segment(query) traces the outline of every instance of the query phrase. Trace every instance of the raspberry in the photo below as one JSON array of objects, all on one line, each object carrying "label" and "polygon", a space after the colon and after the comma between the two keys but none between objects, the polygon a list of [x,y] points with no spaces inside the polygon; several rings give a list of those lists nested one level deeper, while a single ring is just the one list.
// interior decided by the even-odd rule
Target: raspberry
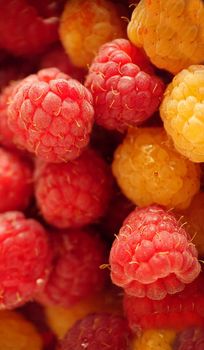
[{"label": "raspberry", "polygon": [[12,83],[12,84],[5,88],[4,89],[1,94],[0,97],[0,143],[6,147],[13,149],[15,148],[15,146],[12,141],[13,137],[13,133],[10,129],[7,122],[8,121],[7,108],[13,92],[14,88],[17,84],[16,83]]},{"label": "raspberry", "polygon": [[105,249],[105,245],[99,236],[90,231],[81,230],[76,230],[64,231],[53,234],[52,243],[54,259],[54,265],[51,271],[49,278],[39,299],[46,305],[57,305],[65,307],[68,307],[88,296],[102,289],[106,281],[106,271],[100,269],[106,258]]},{"label": "raspberry", "polygon": [[197,259],[197,252],[194,245],[188,241],[186,232],[179,224],[173,215],[158,206],[152,206],[144,208],[137,208],[126,218],[120,231],[112,246],[110,254],[111,277],[113,282],[117,285],[124,288],[126,293],[141,298],[146,296],[151,299],[156,300],[161,300],[168,294],[174,294],[183,290],[186,284],[190,283],[197,277],[200,272],[200,265]]},{"label": "raspberry", "polygon": [[182,211],[175,213],[177,218],[178,217],[180,222],[184,224],[186,230],[189,234],[192,239],[192,241],[196,247],[200,256],[204,256],[204,228],[203,224],[204,212],[204,193],[200,191],[193,199],[190,206],[186,209]]},{"label": "raspberry", "polygon": [[151,116],[157,109],[161,101],[164,89],[164,85],[160,78],[156,77],[152,67],[143,52],[134,46],[126,39],[118,39],[104,45],[100,48],[99,52],[89,70],[85,85],[89,88],[93,95],[96,118],[97,123],[108,129],[115,129],[122,132],[129,126],[135,126],[140,124]]},{"label": "raspberry", "polygon": [[8,212],[0,215],[0,247],[1,251],[0,258],[0,288],[1,292],[0,301],[0,309],[8,309],[16,307],[24,303],[33,297],[35,293],[39,292],[42,289],[47,278],[50,266],[50,255],[47,236],[42,226],[37,221],[30,219],[26,219],[22,213],[18,212]]},{"label": "raspberry", "polygon": [[143,329],[160,328],[171,328],[177,330],[185,329],[186,327],[204,324],[204,277],[202,273],[195,281],[186,286],[186,288],[181,292],[174,295],[168,295],[162,300],[151,300],[147,297],[139,298],[125,294],[124,299],[124,310],[129,323],[129,325],[133,332],[141,328]]},{"label": "raspberry", "polygon": [[84,317],[90,313],[97,312],[110,312],[118,315],[122,315],[122,310],[121,297],[118,291],[112,290],[113,288],[110,290],[104,291],[85,299],[69,308],[64,308],[57,306],[46,306],[45,311],[47,322],[50,327],[59,338],[64,337],[67,331],[73,326],[75,322]]},{"label": "raspberry", "polygon": [[93,122],[93,116],[92,97],[88,90],[76,80],[70,78],[55,68],[48,68],[26,78],[17,88],[11,99],[8,111],[8,120],[9,126],[14,134],[13,142],[22,147],[23,147],[37,156],[49,162],[59,162],[71,160],[79,156],[85,146],[88,144]]},{"label": "raspberry", "polygon": [[43,348],[42,340],[40,336],[34,326],[28,321],[23,318],[23,316],[16,312],[12,311],[0,311],[0,348],[3,350],[13,350],[11,349],[20,350],[28,350],[26,349],[35,350],[42,350]]},{"label": "raspberry", "polygon": [[204,328],[199,327],[194,327],[187,329],[182,332],[178,335],[174,345],[174,350],[200,350],[204,349]]},{"label": "raspberry", "polygon": [[189,1],[181,0],[172,0],[167,2],[166,0],[156,0],[152,1],[146,0],[141,0],[133,12],[131,20],[128,26],[128,36],[132,43],[139,47],[143,48],[153,64],[160,68],[165,69],[175,74],[192,64],[203,63],[204,49],[203,39],[204,33],[204,8],[202,0],[193,0]]},{"label": "raspberry", "polygon": [[168,138],[163,128],[148,128],[130,129],[122,144],[117,148],[112,166],[113,172],[120,187],[125,195],[136,204],[140,206],[144,206],[156,203],[170,208],[174,207],[179,208],[185,208],[189,206],[194,195],[199,191],[200,183],[200,168],[179,154],[174,148],[171,142]]},{"label": "raspberry", "polygon": [[39,16],[35,6],[30,6],[29,1],[25,0],[0,0],[0,6],[2,15],[0,19],[0,30],[1,34],[0,39],[0,46],[15,55],[25,55],[38,53],[44,50],[52,43],[57,41],[58,37],[58,17],[43,18]]},{"label": "raspberry", "polygon": [[182,154],[194,162],[204,162],[204,135],[203,109],[204,104],[203,100],[204,96],[203,88],[204,80],[204,66],[195,65],[184,70],[175,76],[171,84],[167,87],[160,111],[161,117],[164,123],[164,126],[167,132],[172,138],[176,149]]},{"label": "raspberry", "polygon": [[131,350],[172,350],[172,346],[176,335],[175,331],[168,329],[170,330],[151,329],[153,330],[148,330],[143,333],[140,338],[136,337],[133,341]]},{"label": "raspberry", "polygon": [[2,199],[0,202],[0,212],[5,212],[11,210],[22,210],[26,208],[31,198],[33,188],[32,183],[32,169],[31,165],[27,160],[12,152],[0,148],[0,198]]},{"label": "raspberry", "polygon": [[120,5],[116,5],[107,0],[69,0],[66,5],[61,20],[59,31],[61,41],[66,51],[73,63],[75,65],[79,67],[86,67],[90,64],[97,52],[100,46],[111,40],[125,36],[126,29],[125,22],[121,19],[121,15],[125,14],[122,6],[120,9]]},{"label": "raspberry", "polygon": [[111,173],[109,168],[101,157],[99,157],[95,151],[88,149],[78,158],[66,164],[38,164],[36,171],[36,197],[38,205],[46,221],[55,226],[60,228],[73,227],[79,227],[94,222],[104,214],[108,206],[111,195],[112,183]]},{"label": "raspberry", "polygon": [[87,316],[81,320],[75,323],[73,327],[68,331],[61,343],[60,350],[71,350],[69,349],[81,350],[82,348],[86,349],[95,350],[99,349],[102,350],[125,350],[129,349],[130,343],[130,332],[126,320],[119,316],[114,315],[106,313],[95,313]]},{"label": "raspberry", "polygon": [[42,69],[46,68],[55,67],[59,69],[61,71],[67,74],[73,78],[78,80],[82,83],[83,83],[85,74],[86,74],[86,70],[73,66],[68,56],[65,52],[62,46],[58,44],[53,47],[45,54],[43,56],[40,63],[40,68]]}]

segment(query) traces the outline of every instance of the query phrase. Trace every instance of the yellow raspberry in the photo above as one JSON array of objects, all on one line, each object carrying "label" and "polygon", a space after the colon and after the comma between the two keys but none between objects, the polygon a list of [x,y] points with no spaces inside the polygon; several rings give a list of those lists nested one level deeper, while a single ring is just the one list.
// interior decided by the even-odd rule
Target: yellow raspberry
[{"label": "yellow raspberry", "polygon": [[153,329],[155,330],[150,330],[144,331],[140,338],[135,338],[133,341],[131,350],[173,350],[173,343],[175,339],[176,335],[176,332],[172,330],[167,329],[165,330]]},{"label": "yellow raspberry", "polygon": [[84,317],[88,314],[94,312],[110,312],[116,314],[123,314],[122,307],[122,296],[113,290],[109,291],[98,294],[91,298],[82,301],[72,307],[67,309],[60,307],[54,306],[50,306],[45,308],[45,313],[47,321],[50,327],[53,331],[59,338],[63,338],[68,329],[71,328],[74,323],[78,320]]},{"label": "yellow raspberry", "polygon": [[128,26],[128,37],[137,47],[143,47],[147,55],[150,59],[157,67],[165,69],[175,74],[193,64],[198,64],[203,62],[204,54],[204,5],[202,0],[141,0],[133,12],[131,20]]},{"label": "yellow raspberry", "polygon": [[204,65],[196,65],[184,70],[174,77],[173,81],[168,86],[165,92],[165,96],[161,105],[160,110],[161,117],[164,123],[164,126],[167,132],[172,138],[176,149],[182,154],[194,162],[204,162]]},{"label": "yellow raspberry", "polygon": [[91,63],[100,46],[114,39],[126,36],[126,26],[124,20],[120,17],[123,13],[123,7],[120,5],[114,4],[107,0],[69,0],[66,5],[61,20],[59,31],[61,41],[66,51],[73,63],[75,65],[79,67],[85,67]]},{"label": "yellow raspberry", "polygon": [[0,311],[0,349],[3,350],[42,350],[43,348],[42,340],[40,336],[35,328],[33,324],[23,318],[23,316],[15,312],[11,311]]},{"label": "yellow raspberry", "polygon": [[156,203],[171,208],[175,207],[180,209],[188,207],[193,196],[199,191],[200,183],[200,166],[191,162],[180,154],[175,150],[171,141],[166,134],[163,128],[158,128],[150,127],[146,128],[130,129],[122,144],[116,150],[112,167],[114,175],[120,187],[125,195],[136,204],[140,206],[147,206]]},{"label": "yellow raspberry", "polygon": [[199,192],[193,199],[189,207],[183,211],[176,213],[176,217],[180,218],[181,225],[183,223],[186,230],[188,232],[192,239],[192,241],[196,247],[200,256],[204,256],[204,226],[203,222],[204,218],[204,192]]}]

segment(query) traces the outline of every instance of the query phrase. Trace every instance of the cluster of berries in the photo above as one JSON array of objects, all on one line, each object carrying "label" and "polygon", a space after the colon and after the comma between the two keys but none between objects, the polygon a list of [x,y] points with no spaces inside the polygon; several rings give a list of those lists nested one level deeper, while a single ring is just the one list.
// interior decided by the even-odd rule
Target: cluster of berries
[{"label": "cluster of berries", "polygon": [[204,273],[201,259],[204,255],[204,176],[203,172],[204,154],[204,6],[203,0],[147,0],[133,1],[95,0],[0,0],[0,245],[0,349],[31,350],[204,350]]}]

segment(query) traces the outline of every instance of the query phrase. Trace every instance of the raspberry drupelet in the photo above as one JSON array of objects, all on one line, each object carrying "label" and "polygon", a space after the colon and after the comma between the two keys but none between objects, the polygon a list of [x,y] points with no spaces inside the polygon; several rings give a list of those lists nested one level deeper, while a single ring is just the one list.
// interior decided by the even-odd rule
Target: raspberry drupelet
[{"label": "raspberry drupelet", "polygon": [[54,164],[38,163],[36,168],[35,179],[35,192],[38,206],[45,220],[49,223],[59,228],[80,227],[94,222],[104,215],[108,206],[112,192],[112,177],[110,169],[103,159],[93,150],[87,148],[80,157],[65,164]]},{"label": "raspberry drupelet", "polygon": [[182,209],[188,207],[194,195],[199,191],[200,185],[200,167],[187,159],[181,155],[175,150],[171,141],[163,128],[150,127],[148,128],[131,128],[120,146],[116,149],[112,166],[113,173],[121,189],[126,196],[136,204],[140,206],[150,205],[156,203],[169,208],[177,208]]},{"label": "raspberry drupelet", "polygon": [[108,275],[106,270],[99,269],[100,267],[106,260],[106,246],[99,236],[94,233],[94,232],[83,229],[79,230],[67,230],[52,233],[51,242],[53,253],[53,266],[47,282],[41,294],[39,295],[38,300],[47,305],[56,305],[64,307],[69,307],[97,292],[103,289],[107,280]]},{"label": "raspberry drupelet", "polygon": [[204,349],[204,328],[203,326],[201,327],[191,327],[186,329],[177,335],[177,337],[174,344],[174,350],[200,350]]},{"label": "raspberry drupelet", "polygon": [[47,68],[25,78],[15,89],[12,95],[8,109],[8,123],[10,128],[13,133],[13,140],[16,145],[33,153],[40,158],[50,162],[64,162],[75,158],[79,156],[83,149],[87,146],[92,128],[94,111],[92,104],[92,97],[90,92],[81,84],[60,71],[56,68]]},{"label": "raspberry drupelet", "polygon": [[203,117],[204,103],[204,93],[203,89],[204,81],[204,65],[194,65],[183,70],[177,74],[169,85],[168,85],[161,105],[160,112],[161,117],[164,123],[164,127],[173,140],[175,148],[182,154],[194,162],[204,162],[204,121]]},{"label": "raspberry drupelet", "polygon": [[173,346],[176,335],[176,331],[169,329],[161,330],[163,329],[150,329],[152,330],[148,330],[144,331],[140,337],[137,336],[133,339],[132,346],[131,350],[172,350],[172,346]]},{"label": "raspberry drupelet", "polygon": [[44,51],[49,45],[58,40],[58,29],[59,19],[55,16],[44,18],[39,14],[34,1],[32,5],[29,0],[0,0],[0,6],[2,15],[0,19],[0,30],[1,34],[0,39],[0,46],[14,55],[32,55]]},{"label": "raspberry drupelet", "polygon": [[13,210],[24,210],[28,205],[30,201],[33,191],[33,171],[31,163],[27,160],[21,156],[16,153],[0,148],[0,205],[0,213]]},{"label": "raspberry drupelet", "polygon": [[127,294],[142,298],[146,296],[151,299],[156,300],[161,300],[168,294],[174,294],[181,291],[199,275],[201,268],[197,258],[197,252],[195,246],[189,241],[185,231],[173,215],[169,213],[157,205],[144,208],[137,208],[129,214],[120,230],[118,235],[113,243],[110,253],[111,278],[113,283],[123,288]]},{"label": "raspberry drupelet", "polygon": [[23,317],[20,313],[15,312],[6,310],[7,311],[0,311],[0,349],[5,350],[9,350],[13,349],[18,350],[27,350],[28,348],[31,350],[43,350],[43,344],[42,339],[40,335],[34,325]]},{"label": "raspberry drupelet", "polygon": [[186,286],[184,290],[173,295],[167,295],[163,300],[152,300],[146,297],[140,298],[124,294],[124,312],[128,320],[130,328],[134,332],[140,329],[146,329],[157,328],[166,329],[170,328],[175,330],[180,331],[188,327],[204,325],[204,276],[202,272],[196,280]]},{"label": "raspberry drupelet", "polygon": [[0,288],[1,292],[0,303],[0,309],[11,309],[23,304],[34,297],[35,293],[39,292],[43,287],[47,279],[50,268],[50,248],[47,234],[42,226],[36,221],[32,219],[26,219],[23,213],[19,212],[7,212],[0,215]]},{"label": "raspberry drupelet", "polygon": [[204,6],[202,0],[192,0],[188,1],[182,0],[171,0],[167,2],[166,0],[141,0],[133,12],[131,20],[128,26],[128,36],[131,42],[138,47],[142,47],[154,65],[160,68],[165,69],[175,74],[192,64],[198,64],[203,62],[204,50]]},{"label": "raspberry drupelet", "polygon": [[120,17],[126,15],[126,9],[120,4],[114,4],[107,0],[69,0],[66,5],[60,21],[60,25],[59,32],[61,41],[66,51],[75,66],[87,68],[97,53],[100,46],[114,39],[126,36],[126,26],[124,20]]},{"label": "raspberry drupelet", "polygon": [[164,90],[164,84],[160,78],[155,75],[152,67],[144,53],[133,45],[127,39],[117,39],[108,43],[101,47],[90,68],[85,83],[86,87],[91,91],[93,96],[96,121],[98,124],[108,129],[115,129],[122,132],[126,130],[129,126],[136,126],[140,124],[150,117],[157,109],[161,101]]},{"label": "raspberry drupelet", "polygon": [[79,350],[86,348],[92,350],[126,350],[130,349],[130,344],[131,334],[128,327],[127,322],[123,317],[114,315],[110,313],[96,313],[88,315],[74,324],[74,325],[67,333],[62,341],[60,345],[59,350],[68,350],[72,349]]}]

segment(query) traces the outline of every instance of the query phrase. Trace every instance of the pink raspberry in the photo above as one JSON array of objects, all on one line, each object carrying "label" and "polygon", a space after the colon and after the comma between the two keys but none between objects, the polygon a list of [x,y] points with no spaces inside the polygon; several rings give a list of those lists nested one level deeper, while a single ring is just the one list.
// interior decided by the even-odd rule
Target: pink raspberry
[{"label": "pink raspberry", "polygon": [[13,140],[19,147],[23,147],[37,156],[49,162],[59,162],[71,160],[79,156],[83,149],[88,144],[93,122],[94,111],[92,105],[92,97],[89,91],[77,81],[69,78],[66,74],[61,73],[57,68],[50,68],[48,69],[40,70],[36,75],[32,75],[23,80],[17,87],[12,96],[10,104],[8,108],[8,124],[14,135]]},{"label": "pink raspberry", "polygon": [[33,182],[32,167],[30,163],[25,159],[16,153],[5,150],[2,148],[0,148],[0,199],[1,197],[0,206],[0,212],[4,212],[12,210],[24,210],[28,205],[32,195],[33,191]]},{"label": "pink raspberry", "polygon": [[186,286],[186,288],[182,291],[173,295],[168,294],[163,300],[152,300],[146,297],[140,298],[125,294],[124,297],[124,311],[128,321],[129,325],[133,332],[137,331],[139,329],[149,329],[158,328],[162,329],[167,328],[171,328],[177,330],[181,330],[191,326],[195,326],[204,325],[204,276],[202,272],[196,280]]},{"label": "pink raspberry", "polygon": [[45,220],[49,223],[59,228],[74,227],[79,227],[94,222],[105,213],[111,196],[112,178],[110,170],[108,166],[104,161],[95,151],[88,149],[78,158],[65,164],[38,164],[35,176],[35,189],[38,206]]},{"label": "pink raspberry", "polygon": [[81,68],[75,67],[71,62],[68,56],[61,45],[58,44],[53,47],[47,52],[44,54],[41,60],[40,64],[40,68],[42,69],[46,68],[55,67],[59,69],[61,71],[69,75],[73,78],[76,79],[82,83],[83,83],[86,72],[86,70]]},{"label": "pink raspberry", "polygon": [[93,314],[90,314],[81,320],[77,321],[71,329],[67,333],[64,338],[61,342],[59,350],[68,350],[72,349],[79,350],[83,349],[98,350],[126,350],[130,349],[130,342],[131,336],[126,320],[120,316],[110,314],[106,313],[97,313]]},{"label": "pink raspberry", "polygon": [[126,293],[141,298],[146,296],[151,299],[157,300],[161,300],[168,294],[173,294],[182,291],[186,284],[190,283],[199,275],[201,268],[197,258],[197,252],[193,243],[188,239],[186,231],[182,227],[173,215],[158,206],[155,205],[144,208],[136,208],[126,219],[119,233],[112,246],[110,254],[111,276],[113,283],[124,288]]},{"label": "pink raspberry", "polygon": [[39,15],[37,7],[33,6],[34,2],[31,5],[28,0],[0,0],[1,15],[0,20],[0,46],[15,55],[25,55],[38,53],[44,50],[52,43],[58,41],[58,25],[59,19],[55,16],[44,18]]},{"label": "pink raspberry", "polygon": [[156,77],[152,67],[145,55],[142,51],[134,46],[127,39],[117,39],[102,46],[99,52],[91,66],[85,84],[93,94],[96,117],[96,122],[104,127],[108,129],[116,129],[120,131],[124,131],[130,126],[136,126],[148,118],[157,110],[162,98],[164,89],[164,85],[160,78]]},{"label": "pink raspberry", "polygon": [[50,249],[48,243],[48,238],[46,233],[42,226],[36,221],[32,219],[26,219],[23,213],[19,212],[8,212],[0,215],[0,288],[1,292],[0,301],[0,309],[10,309],[18,306],[33,298],[34,294],[42,290],[47,278],[50,267]]},{"label": "pink raspberry", "polygon": [[64,307],[68,307],[81,300],[101,290],[104,286],[108,276],[106,270],[101,270],[99,266],[106,262],[106,247],[100,237],[90,230],[80,229],[76,230],[67,230],[52,233],[52,240],[51,240],[54,259],[54,264],[51,273],[43,291],[37,299],[46,305],[59,305]]}]

